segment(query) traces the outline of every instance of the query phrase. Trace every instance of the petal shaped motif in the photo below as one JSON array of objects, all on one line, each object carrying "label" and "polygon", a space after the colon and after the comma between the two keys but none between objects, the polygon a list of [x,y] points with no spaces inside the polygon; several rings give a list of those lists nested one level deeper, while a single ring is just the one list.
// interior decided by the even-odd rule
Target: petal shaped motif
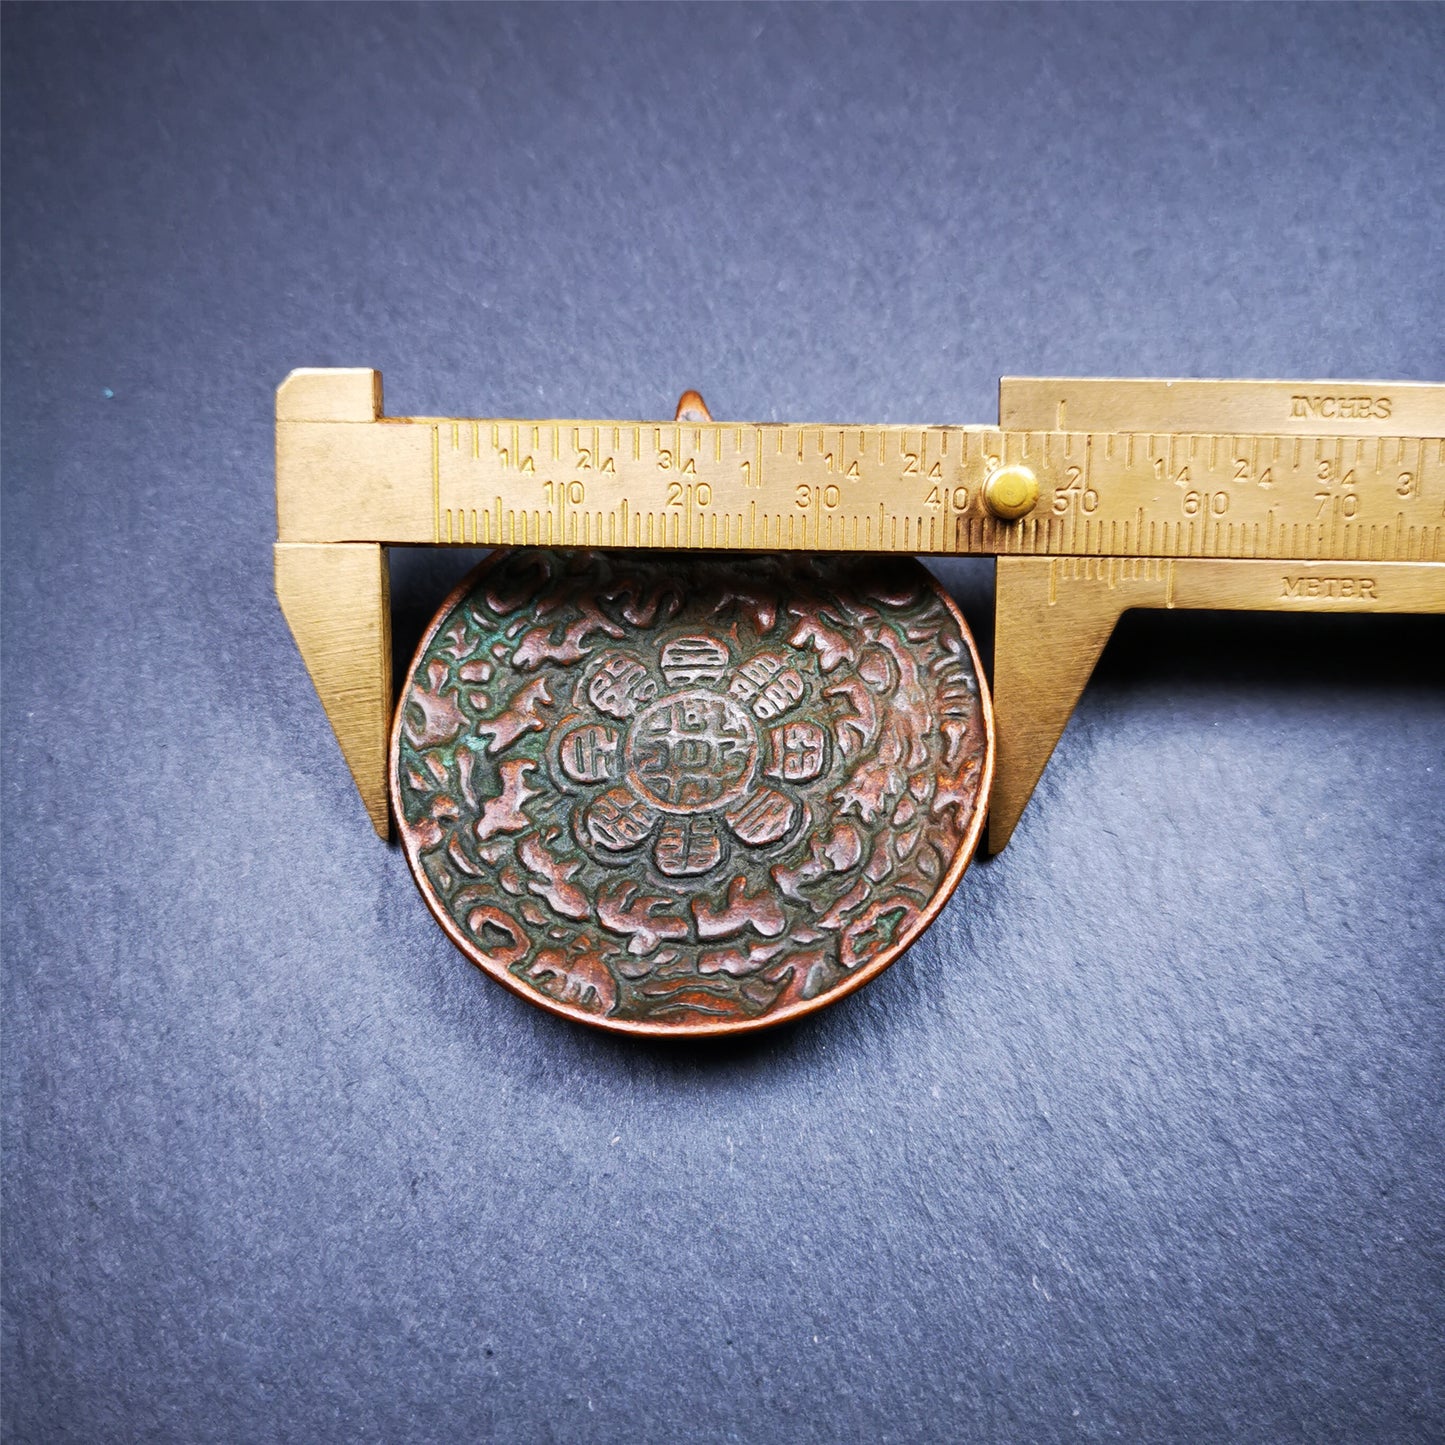
[{"label": "petal shaped motif", "polygon": [[667,817],[652,855],[660,871],[670,877],[698,876],[711,870],[722,860],[724,848],[714,818],[706,814],[687,817]]},{"label": "petal shaped motif", "polygon": [[760,652],[740,665],[729,682],[729,693],[740,702],[751,702],[768,682],[784,669],[784,661],[774,652]]},{"label": "petal shaped motif", "polygon": [[765,787],[758,790],[726,813],[726,820],[735,835],[746,844],[757,846],[778,841],[790,831],[797,819],[798,805],[784,794],[772,788]]},{"label": "petal shaped motif", "polygon": [[802,677],[795,669],[788,668],[782,671],[762,688],[761,693],[752,703],[752,711],[759,719],[769,720],[786,712],[796,705],[803,695],[805,687]]},{"label": "petal shaped motif", "polygon": [[660,664],[663,672],[671,687],[718,681],[729,663],[730,655],[726,645],[717,638],[706,635],[697,635],[672,639],[661,650]]},{"label": "petal shaped motif", "polygon": [[589,804],[585,817],[585,826],[593,841],[601,847],[614,852],[622,852],[637,846],[652,834],[658,824],[659,814],[651,805],[641,800],[628,788],[620,786],[609,790]]},{"label": "petal shaped motif", "polygon": [[571,780],[581,783],[593,783],[612,780],[616,776],[619,735],[617,728],[600,723],[587,723],[572,730],[563,737],[558,749],[558,756],[562,769]]},{"label": "petal shaped motif", "polygon": [[627,720],[639,709],[657,695],[657,683],[648,676],[645,666],[636,657],[620,652],[610,652],[596,666],[587,685],[588,700],[599,710],[619,720]]},{"label": "petal shaped motif", "polygon": [[819,724],[809,721],[794,721],[772,728],[769,734],[771,755],[766,771],[769,776],[793,782],[809,781],[819,776],[827,765],[827,735]]}]

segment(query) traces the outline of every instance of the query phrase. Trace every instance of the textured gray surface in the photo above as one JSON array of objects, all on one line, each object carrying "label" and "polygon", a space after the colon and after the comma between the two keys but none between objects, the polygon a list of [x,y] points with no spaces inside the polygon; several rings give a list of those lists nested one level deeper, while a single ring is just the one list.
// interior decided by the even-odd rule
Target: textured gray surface
[{"label": "textured gray surface", "polygon": [[[987,421],[1000,372],[1445,376],[1441,63],[1445,9],[435,10],[8,8],[4,16],[4,1429],[16,1440],[1428,1440],[1445,1433],[1441,1133],[1445,683],[1439,620],[1150,617],[1125,624],[1006,856],[972,869],[938,926],[881,980],[805,1027],[727,1048],[641,1048],[546,1018],[465,966],[428,919],[399,854],[374,840],[270,593],[272,387],[295,364],[380,365],[393,412],[646,415],[697,384],[722,416]],[[462,558],[398,557],[400,629],[413,637]],[[942,568],[986,633],[989,568]]]}]

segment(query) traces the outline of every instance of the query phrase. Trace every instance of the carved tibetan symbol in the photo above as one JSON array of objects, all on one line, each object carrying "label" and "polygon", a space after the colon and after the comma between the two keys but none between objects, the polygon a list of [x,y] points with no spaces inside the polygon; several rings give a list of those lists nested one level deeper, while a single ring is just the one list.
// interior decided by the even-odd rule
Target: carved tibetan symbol
[{"label": "carved tibetan symbol", "polygon": [[993,763],[989,709],[971,639],[954,605],[914,560],[758,557],[728,559],[520,550],[495,553],[448,599],[421,645],[399,705],[392,743],[392,801],[411,868],[430,908],[459,948],[495,978],[534,1002],[575,1019],[630,1033],[720,1033],[765,1026],[819,1007],[876,975],[915,939],[945,902],[974,851]]}]

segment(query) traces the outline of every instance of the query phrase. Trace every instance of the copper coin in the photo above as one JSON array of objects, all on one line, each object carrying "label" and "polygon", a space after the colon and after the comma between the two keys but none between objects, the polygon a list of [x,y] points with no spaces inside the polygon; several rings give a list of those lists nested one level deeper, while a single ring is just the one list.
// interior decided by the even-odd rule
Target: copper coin
[{"label": "copper coin", "polygon": [[973,643],[959,610],[917,561],[790,556],[713,557],[520,549],[493,553],[447,600],[421,643],[398,707],[391,747],[391,798],[409,863],[426,902],[456,947],[497,980],[537,1005],[586,1023],[633,1034],[721,1034],[772,1025],[830,1003],[877,975],[919,936],[954,889],[979,839],[993,763],[991,712]]}]

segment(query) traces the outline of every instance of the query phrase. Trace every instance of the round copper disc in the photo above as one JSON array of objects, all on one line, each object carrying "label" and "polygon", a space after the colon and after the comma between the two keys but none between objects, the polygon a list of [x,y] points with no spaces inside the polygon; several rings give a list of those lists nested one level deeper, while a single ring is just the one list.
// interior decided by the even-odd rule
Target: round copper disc
[{"label": "round copper disc", "polygon": [[920,935],[954,889],[979,839],[993,763],[991,712],[972,639],[957,608],[917,561],[789,556],[716,557],[523,549],[493,553],[446,601],[420,646],[397,710],[391,749],[391,797],[409,863],[427,904],[457,947],[492,976],[533,1003],[588,1024],[638,1034],[715,1034],[761,1028],[821,1007],[876,976]]}]

